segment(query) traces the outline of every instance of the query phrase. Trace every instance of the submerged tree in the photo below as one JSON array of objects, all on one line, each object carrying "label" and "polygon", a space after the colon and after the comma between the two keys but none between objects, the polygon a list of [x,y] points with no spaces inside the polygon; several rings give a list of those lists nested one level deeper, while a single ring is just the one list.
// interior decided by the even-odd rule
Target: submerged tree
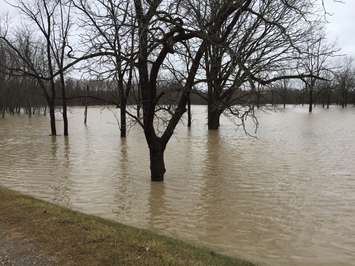
[{"label": "submerged tree", "polygon": [[1,37],[9,48],[7,51],[7,57],[14,59],[6,67],[6,71],[13,76],[25,77],[25,76],[34,78],[37,82],[43,93],[50,111],[50,117],[51,135],[55,136],[57,133],[55,119],[55,103],[56,95],[54,78],[48,78],[50,82],[47,81],[48,77],[50,77],[46,55],[46,45],[38,41],[31,39],[29,31],[22,31],[14,37],[10,39],[6,32],[2,32]]},{"label": "submerged tree", "polygon": [[138,67],[139,77],[138,86],[140,87],[143,110],[143,121],[140,122],[144,130],[145,136],[150,152],[150,165],[152,181],[163,181],[165,172],[164,152],[167,144],[173,134],[176,127],[182,116],[185,112],[189,95],[193,85],[200,61],[206,49],[206,41],[202,40],[196,53],[193,57],[193,63],[190,68],[187,80],[183,87],[175,110],[171,110],[171,117],[168,119],[166,128],[160,136],[158,135],[154,125],[154,121],[159,101],[163,94],[157,94],[158,78],[162,65],[169,55],[175,51],[174,49],[177,44],[198,37],[200,33],[188,28],[188,24],[185,26],[184,14],[186,10],[181,9],[180,3],[169,5],[160,0],[146,1],[135,0],[134,4],[138,27],[139,44],[138,53]]},{"label": "submerged tree", "polygon": [[[214,34],[216,38],[224,39],[224,43],[217,43],[209,42],[204,62],[208,91],[208,129],[218,129],[220,125],[220,116],[224,113],[229,113],[240,119],[245,119],[255,103],[249,95],[256,94],[256,100],[258,107],[260,103],[260,94],[258,88],[279,80],[298,79],[310,76],[317,80],[316,75],[307,71],[300,73],[295,72],[296,64],[302,57],[302,45],[310,36],[311,25],[307,19],[307,14],[312,8],[309,1],[243,1],[246,7],[238,16],[234,16],[232,23],[226,20]],[[212,17],[216,14],[216,9],[223,5],[223,1],[210,1],[207,7]]]},{"label": "submerged tree", "polygon": [[305,90],[308,94],[309,113],[312,113],[313,109],[315,93],[316,84],[321,80],[317,77],[325,76],[331,69],[329,65],[329,59],[334,55],[335,51],[333,47],[327,44],[324,36],[322,30],[317,27],[313,29],[314,38],[308,40],[305,44],[304,51],[305,49],[304,56],[300,62],[298,70],[305,71],[311,74],[311,76],[302,78],[305,85]]},{"label": "submerged tree", "polygon": [[[56,76],[59,75],[62,98],[64,129],[64,135],[68,136],[67,103],[66,105],[64,70],[65,71],[66,50],[68,46],[71,12],[71,5],[65,5],[63,0],[49,0],[51,1],[38,0],[24,1],[20,0],[14,5],[29,22],[28,29],[23,30],[14,36],[11,36],[8,29],[3,29],[0,35],[0,39],[2,39],[9,48],[9,56],[14,56],[17,60],[16,64],[11,66],[8,70],[15,76],[27,76],[36,79],[42,90],[48,104],[50,116],[51,133],[54,137],[57,133],[55,118],[55,112],[57,96],[56,93]],[[32,30],[39,34],[33,34],[29,32]]]},{"label": "submerged tree", "polygon": [[[116,84],[118,100],[117,105],[120,109],[120,119],[121,137],[126,137],[127,125],[126,116],[128,99],[132,88],[135,68],[135,55],[136,35],[135,18],[132,16],[133,8],[129,1],[125,0],[92,1],[82,0],[73,0],[72,2],[82,15],[81,22],[85,31],[82,35],[82,43],[86,43],[87,49],[86,54],[91,55],[94,60],[94,68],[87,67],[89,73],[99,76],[102,79],[112,80]],[[96,54],[99,50],[103,54]]]}]

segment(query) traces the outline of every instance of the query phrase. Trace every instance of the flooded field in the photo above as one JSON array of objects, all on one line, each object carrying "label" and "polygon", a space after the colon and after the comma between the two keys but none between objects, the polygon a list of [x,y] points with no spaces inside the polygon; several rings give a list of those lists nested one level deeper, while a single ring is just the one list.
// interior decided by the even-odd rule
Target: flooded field
[{"label": "flooded field", "polygon": [[221,131],[208,133],[206,122],[206,106],[193,106],[193,126],[191,130],[182,124],[168,145],[166,156],[167,173],[163,184],[152,184],[150,180],[148,151],[142,130],[138,127],[132,127],[126,140],[120,140],[117,122],[114,115],[117,111],[97,107],[89,109],[88,127],[83,125],[83,108],[70,109],[70,137],[49,137],[49,122],[44,116],[37,117],[15,116],[0,120],[0,185],[77,210],[208,246],[219,252],[271,265],[355,265],[355,108],[344,110],[333,108],[329,110],[316,109],[310,116],[305,108],[289,106],[283,111],[258,113],[260,125],[256,138],[248,137],[227,118],[223,118]]}]

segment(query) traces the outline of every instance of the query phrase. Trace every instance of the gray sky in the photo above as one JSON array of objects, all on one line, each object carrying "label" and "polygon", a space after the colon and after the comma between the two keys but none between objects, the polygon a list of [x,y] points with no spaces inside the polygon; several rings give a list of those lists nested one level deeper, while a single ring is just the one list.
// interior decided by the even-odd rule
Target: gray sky
[{"label": "gray sky", "polygon": [[343,0],[344,4],[336,3],[332,0],[325,0],[327,10],[333,15],[326,17],[329,22],[327,26],[327,32],[329,40],[336,40],[337,44],[342,50],[342,52],[351,56],[355,57],[355,26],[354,22],[355,18],[355,0]]},{"label": "gray sky", "polygon": [[[328,39],[333,42],[336,41],[338,47],[342,49],[342,53],[355,57],[355,26],[354,22],[355,18],[355,0],[343,0],[344,3],[336,3],[335,0],[325,0],[325,5],[327,10],[331,15],[327,15],[328,24],[326,28],[327,30]],[[6,3],[5,0],[0,0],[0,18],[4,16],[6,13],[10,13],[10,19],[14,24],[16,20],[16,13],[11,10]]]}]

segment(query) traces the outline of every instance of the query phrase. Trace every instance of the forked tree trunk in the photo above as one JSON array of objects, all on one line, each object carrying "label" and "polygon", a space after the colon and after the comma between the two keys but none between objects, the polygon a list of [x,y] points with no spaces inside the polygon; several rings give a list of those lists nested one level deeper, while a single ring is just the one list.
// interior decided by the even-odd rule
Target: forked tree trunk
[{"label": "forked tree trunk", "polygon": [[151,180],[153,182],[163,182],[164,180],[164,175],[166,171],[164,159],[164,155],[165,147],[158,141],[154,141],[156,142],[152,142],[149,146],[150,154],[150,160]]}]

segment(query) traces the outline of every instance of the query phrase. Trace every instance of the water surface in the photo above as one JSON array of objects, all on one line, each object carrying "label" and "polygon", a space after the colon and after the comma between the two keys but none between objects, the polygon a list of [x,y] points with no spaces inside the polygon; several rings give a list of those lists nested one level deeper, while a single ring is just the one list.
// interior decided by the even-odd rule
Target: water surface
[{"label": "water surface", "polygon": [[131,128],[127,140],[120,140],[117,122],[114,115],[117,111],[99,108],[89,108],[88,127],[83,126],[83,108],[70,109],[70,138],[48,136],[49,124],[46,117],[13,116],[0,121],[0,185],[4,186],[74,209],[205,245],[223,253],[271,265],[355,265],[355,109],[342,110],[335,108],[328,110],[316,109],[315,113],[309,115],[306,108],[288,106],[286,111],[258,113],[260,128],[256,138],[247,137],[227,118],[223,118],[221,131],[208,133],[206,123],[206,107],[197,106],[193,108],[193,126],[190,131],[182,124],[169,144],[166,154],[167,173],[165,184],[150,184],[148,152],[142,130],[137,127]]}]

